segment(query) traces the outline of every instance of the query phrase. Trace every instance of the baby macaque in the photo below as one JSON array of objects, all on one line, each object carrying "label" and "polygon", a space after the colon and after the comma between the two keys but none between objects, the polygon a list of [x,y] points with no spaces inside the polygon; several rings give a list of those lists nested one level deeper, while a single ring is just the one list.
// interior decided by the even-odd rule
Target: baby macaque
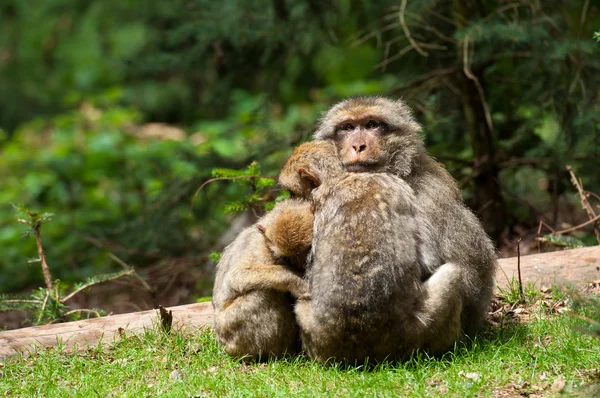
[{"label": "baby macaque", "polygon": [[302,279],[307,254],[312,240],[313,215],[310,202],[298,199],[288,199],[279,203],[254,225],[244,230],[225,250],[217,268],[213,297],[213,306],[215,310],[215,327],[218,341],[230,355],[256,359],[296,352],[299,347],[298,327],[293,312],[293,305],[296,298],[307,294],[307,283]]}]

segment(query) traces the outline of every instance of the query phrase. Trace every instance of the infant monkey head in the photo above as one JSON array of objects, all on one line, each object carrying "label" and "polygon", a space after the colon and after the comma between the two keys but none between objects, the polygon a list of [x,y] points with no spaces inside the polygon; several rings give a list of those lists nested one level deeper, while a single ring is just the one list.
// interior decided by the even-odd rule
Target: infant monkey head
[{"label": "infant monkey head", "polygon": [[304,259],[310,248],[313,237],[313,222],[314,216],[309,202],[297,199],[288,199],[288,200],[278,203],[272,211],[262,220],[257,224],[257,228],[264,236],[266,244],[268,248],[276,259],[287,260],[298,258],[300,261],[286,261],[286,262],[303,269],[304,265]]},{"label": "infant monkey head", "polygon": [[331,141],[314,141],[302,144],[294,149],[292,154],[284,166],[279,177],[279,184],[284,188],[289,190],[294,196],[304,198],[309,198],[313,189],[321,185],[324,180],[338,176],[345,172],[343,164],[340,158],[338,157],[335,143]]}]

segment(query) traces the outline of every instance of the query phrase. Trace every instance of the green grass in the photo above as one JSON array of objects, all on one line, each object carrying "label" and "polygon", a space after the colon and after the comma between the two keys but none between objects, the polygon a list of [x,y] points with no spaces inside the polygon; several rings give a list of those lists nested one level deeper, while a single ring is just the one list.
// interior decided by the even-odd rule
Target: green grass
[{"label": "green grass", "polygon": [[[282,396],[357,396],[416,396],[514,396],[523,395],[554,396],[559,394],[560,380],[565,377],[564,392],[593,396],[599,392],[600,374],[600,339],[579,331],[586,321],[564,314],[548,314],[547,306],[536,304],[531,311],[529,322],[520,323],[508,313],[496,326],[488,324],[476,339],[468,344],[461,344],[453,351],[438,359],[417,354],[411,361],[404,363],[385,363],[371,368],[316,364],[303,356],[249,364],[228,357],[216,343],[213,333],[207,329],[193,334],[174,333],[170,336],[155,331],[121,340],[113,348],[101,347],[73,354],[65,353],[60,349],[42,350],[29,357],[15,358],[0,366],[0,395],[7,391],[7,396],[80,396],[85,397],[104,396],[199,396]],[[577,310],[580,316],[597,317],[597,307]]]}]

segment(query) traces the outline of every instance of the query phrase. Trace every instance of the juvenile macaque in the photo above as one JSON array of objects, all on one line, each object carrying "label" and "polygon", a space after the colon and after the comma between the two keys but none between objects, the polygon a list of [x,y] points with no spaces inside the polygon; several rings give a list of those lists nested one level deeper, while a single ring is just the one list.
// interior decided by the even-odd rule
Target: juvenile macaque
[{"label": "juvenile macaque", "polygon": [[460,335],[460,297],[453,292],[460,277],[460,270],[450,264],[425,283],[422,282],[420,243],[428,228],[426,224],[416,224],[421,210],[410,186],[397,176],[380,173],[350,173],[344,170],[333,142],[323,141],[304,144],[296,148],[280,174],[280,184],[300,197],[311,195],[315,212],[314,235],[307,274],[310,293],[299,300],[296,309],[303,347],[309,356],[323,362],[330,358],[362,362],[368,357],[370,361],[407,358],[417,347],[433,352],[448,348]]},{"label": "juvenile macaque", "polygon": [[215,310],[215,327],[218,341],[230,355],[254,359],[280,355],[297,351],[299,347],[298,327],[293,312],[293,304],[296,298],[307,294],[307,284],[302,277],[306,258],[312,239],[313,216],[310,202],[298,199],[288,199],[277,204],[273,210],[265,215],[254,225],[246,229],[226,248],[218,265],[213,294],[213,306]]},{"label": "juvenile macaque", "polygon": [[347,170],[358,174],[373,173],[384,173],[400,177],[409,184],[422,211],[416,213],[416,225],[422,233],[418,246],[424,278],[431,277],[435,283],[445,283],[434,274],[441,271],[443,276],[455,269],[461,274],[461,278],[451,278],[446,284],[450,285],[453,297],[462,301],[461,329],[469,335],[473,335],[482,323],[491,299],[496,261],[495,251],[492,243],[484,231],[479,221],[464,204],[457,184],[447,171],[427,153],[419,133],[421,127],[414,119],[408,106],[402,102],[379,97],[361,97],[342,101],[333,107],[324,115],[314,136],[315,141],[326,140],[335,144],[336,152]]}]

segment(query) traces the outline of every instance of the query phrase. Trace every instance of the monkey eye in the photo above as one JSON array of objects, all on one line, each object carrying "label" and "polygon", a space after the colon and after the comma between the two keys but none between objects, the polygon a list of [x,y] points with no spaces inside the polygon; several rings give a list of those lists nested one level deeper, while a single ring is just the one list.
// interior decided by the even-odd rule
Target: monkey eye
[{"label": "monkey eye", "polygon": [[349,131],[354,129],[354,127],[353,125],[349,123],[346,123],[342,125],[339,130],[344,131]]},{"label": "monkey eye", "polygon": [[378,127],[379,125],[379,123],[374,120],[370,120],[365,124],[366,129],[373,129]]}]

